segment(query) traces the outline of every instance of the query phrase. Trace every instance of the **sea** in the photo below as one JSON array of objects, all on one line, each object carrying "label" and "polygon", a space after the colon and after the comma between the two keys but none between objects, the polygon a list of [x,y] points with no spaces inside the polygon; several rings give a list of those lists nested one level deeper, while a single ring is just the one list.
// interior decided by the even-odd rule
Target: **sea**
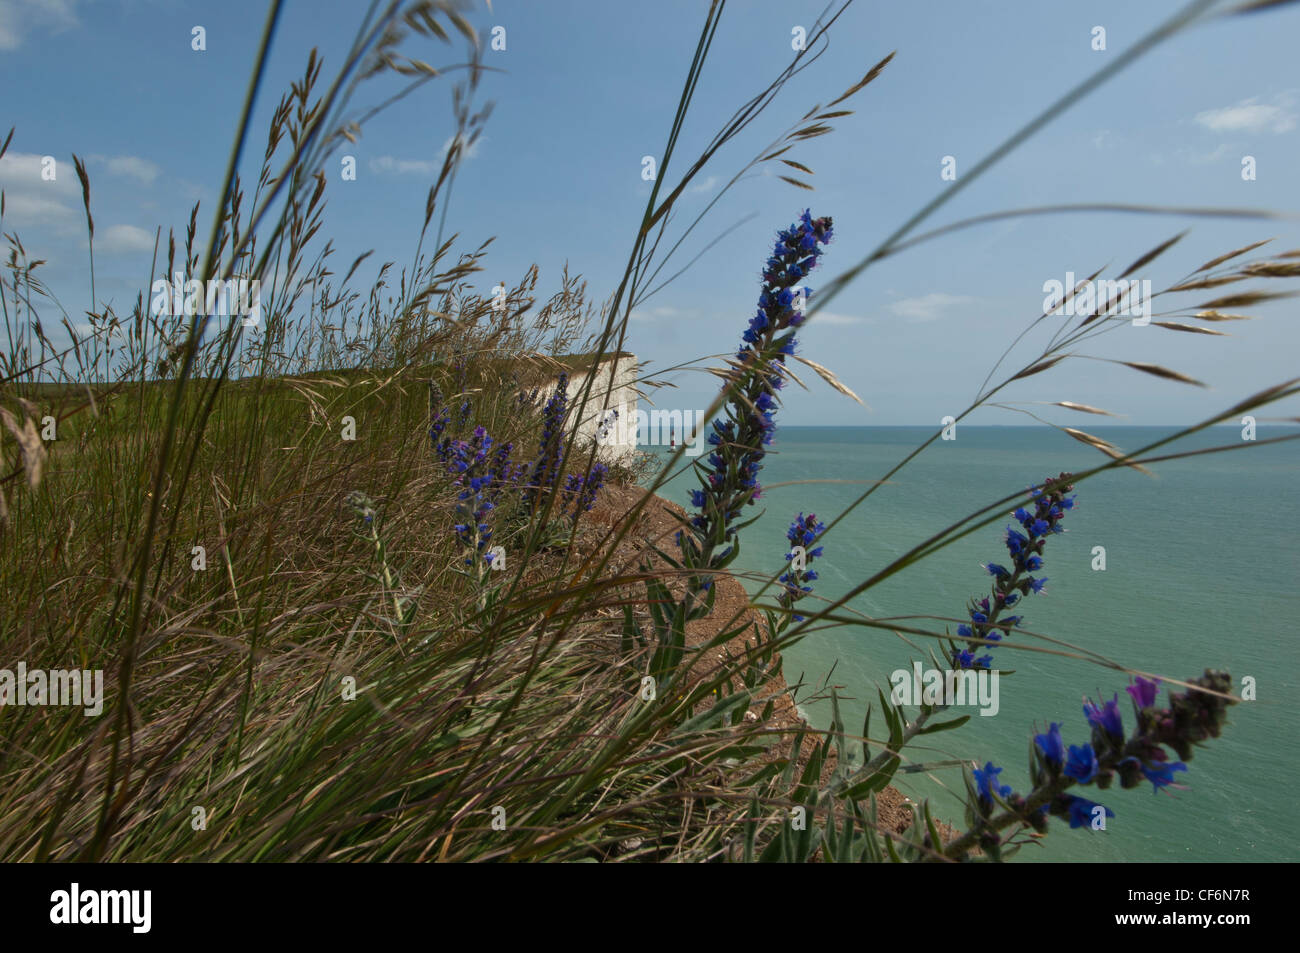
[{"label": "sea", "polygon": [[[1013,635],[1010,641],[1069,654],[994,649],[994,666],[1002,671],[996,715],[980,715],[978,706],[950,709],[973,717],[959,728],[923,737],[905,751],[918,770],[895,776],[894,785],[914,800],[929,798],[936,816],[964,829],[962,768],[945,762],[992,762],[1003,769],[999,780],[1022,792],[1029,788],[1028,757],[1033,734],[1057,721],[1067,744],[1083,744],[1090,735],[1081,704],[1119,694],[1127,730],[1134,724],[1125,673],[1076,656],[1088,653],[1140,671],[1189,680],[1209,668],[1231,672],[1236,694],[1254,697],[1232,707],[1223,736],[1196,749],[1175,789],[1075,789],[1115,812],[1102,831],[1052,819],[1049,835],[1023,847],[1015,859],[1028,862],[1223,861],[1280,862],[1300,860],[1299,766],[1300,633],[1291,628],[1299,617],[1300,439],[1266,446],[1262,441],[1297,433],[1295,427],[1260,424],[1252,442],[1240,427],[1214,427],[1155,450],[1161,456],[1226,446],[1234,449],[1150,464],[1151,475],[1120,467],[1080,482],[1062,533],[1049,539],[1044,555],[1045,590],[1025,598],[1015,610],[1040,638]],[[1051,427],[958,427],[952,440],[937,440],[825,534],[813,592],[801,606],[840,598],[931,535],[1000,499],[1064,471],[1078,474],[1107,462],[1098,451]],[[761,472],[762,498],[746,515],[759,517],[741,533],[741,554],[732,567],[753,595],[784,566],[787,527],[799,513],[812,513],[828,525],[937,429],[917,427],[780,427]],[[890,696],[892,674],[942,653],[938,640],[852,622],[816,630],[785,652],[784,671],[805,717],[819,729],[831,725],[830,688],[834,686],[847,729],[860,735],[869,703],[876,709],[870,733],[882,734],[877,689]],[[839,612],[857,619],[915,618],[898,624],[942,632],[963,619],[969,598],[988,595],[991,580],[982,563],[1008,561],[1003,535],[1013,519],[1005,515],[853,597]],[[1129,453],[1176,433],[1174,428],[1081,426]],[[688,507],[694,477],[684,469],[657,492]]]}]

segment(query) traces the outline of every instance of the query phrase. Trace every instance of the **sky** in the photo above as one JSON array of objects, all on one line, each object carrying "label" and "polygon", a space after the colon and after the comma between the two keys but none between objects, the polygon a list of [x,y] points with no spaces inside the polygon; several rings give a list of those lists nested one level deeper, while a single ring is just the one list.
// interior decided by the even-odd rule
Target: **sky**
[{"label": "sky", "polygon": [[[758,298],[760,273],[776,233],[805,210],[834,217],[834,238],[807,284],[815,291],[868,256],[889,233],[954,183],[942,177],[947,156],[958,180],[1014,130],[1182,6],[1171,2],[859,2],[834,24],[826,51],[693,181],[663,244],[666,249],[711,201],[718,200],[663,271],[687,270],[633,312],[626,343],[649,371],[735,350]],[[92,183],[97,301],[125,314],[147,285],[156,227],[182,234],[196,199],[206,233],[260,37],[266,6],[249,0],[0,0],[0,77],[14,138],[0,166],[5,235],[17,235],[74,321],[91,307],[84,217],[72,153],[84,157]],[[620,282],[652,183],[643,179],[643,156],[661,156],[708,4],[702,0],[479,0],[466,15],[488,45],[497,27],[506,48],[488,51],[476,103],[495,107],[448,200],[448,228],[466,251],[495,236],[477,285],[514,284],[536,263],[539,302],[558,289],[564,265],[588,282],[588,297],[599,306]],[[1300,248],[1298,220],[1251,221],[1093,212],[1015,218],[958,231],[870,265],[808,322],[798,353],[829,368],[867,404],[863,408],[794,364],[809,390],[787,389],[778,425],[934,425],[966,408],[1005,349],[1043,310],[1045,283],[1109,266],[1109,277],[1186,227],[1190,234],[1135,277],[1165,288],[1219,254],[1267,237],[1276,253]],[[1050,204],[1097,202],[1300,211],[1300,78],[1293,66],[1298,8],[1207,22],[1173,38],[1093,92],[934,214],[920,230],[985,213]],[[1124,323],[1052,371],[1016,382],[999,396],[1071,427],[1099,420],[1030,402],[1067,400],[1106,408],[1131,425],[1183,424],[1206,418],[1265,386],[1296,376],[1300,339],[1296,299],[1251,306],[1254,321],[1214,325],[1232,336],[1214,337]],[[351,283],[366,290],[383,261],[410,264],[422,224],[425,198],[452,135],[452,70],[368,122],[358,140],[326,159],[328,207],[322,232],[334,240],[333,270],[341,276],[359,253],[375,249]],[[724,12],[673,162],[662,174],[665,193],[739,106],[763,89],[790,61],[798,27],[810,34],[824,2],[732,0]],[[361,2],[287,0],[253,123],[256,134],[241,172],[254,180],[272,108],[317,47],[328,79],[338,67],[368,5]],[[771,162],[718,197],[722,187],[815,105],[830,102],[891,51],[898,54],[827,135],[807,140],[784,155],[814,170],[809,192],[782,182]],[[677,387],[650,394],[659,408],[705,408],[717,379],[697,370],[669,375]],[[441,68],[466,61],[463,46],[412,35],[402,51]],[[1162,380],[1093,357],[1160,363],[1208,383],[1208,390]],[[1012,353],[1023,365],[1042,349],[1060,318],[1049,318]],[[359,116],[398,87],[385,77],[360,90],[350,112]],[[986,407],[969,419],[981,425],[1033,422],[1015,411]],[[1157,297],[1155,311],[1196,306],[1223,291]],[[44,156],[55,157],[55,180],[40,178]],[[1260,416],[1300,415],[1295,401]],[[206,50],[192,49],[194,27],[203,26]],[[355,181],[341,174],[345,155],[356,161]],[[1253,282],[1275,292],[1296,282]]]}]

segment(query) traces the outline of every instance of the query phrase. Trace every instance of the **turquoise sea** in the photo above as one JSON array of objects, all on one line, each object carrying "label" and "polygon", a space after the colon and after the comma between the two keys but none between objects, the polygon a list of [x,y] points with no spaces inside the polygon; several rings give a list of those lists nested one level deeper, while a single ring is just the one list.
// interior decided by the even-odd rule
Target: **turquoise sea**
[{"label": "turquoise sea", "polygon": [[[1243,676],[1255,679],[1257,700],[1234,706],[1223,737],[1198,750],[1179,780],[1186,788],[1156,795],[1149,784],[1131,790],[1081,791],[1115,811],[1106,831],[1073,830],[1057,819],[1041,845],[1023,848],[1018,859],[1060,861],[1294,861],[1300,858],[1300,823],[1295,806],[1300,779],[1296,758],[1300,640],[1292,629],[1299,615],[1300,440],[1155,464],[1155,479],[1125,468],[1080,483],[1064,534],[1050,539],[1044,557],[1048,589],[1018,606],[1026,627],[1142,670],[1190,679],[1209,667],[1229,670],[1240,694]],[[1050,427],[958,427],[955,441],[938,441],[826,535],[815,594],[837,598],[924,538],[987,504],[1061,471],[1079,472],[1104,462],[1102,455]],[[801,510],[829,521],[844,511],[870,484],[793,481],[875,481],[935,431],[929,428],[780,427],[762,473],[762,517],[743,532],[738,571],[771,575],[783,566],[786,527]],[[1059,721],[1067,744],[1088,740],[1081,699],[1119,691],[1127,727],[1133,723],[1124,674],[1083,660],[998,648],[994,665],[1015,673],[1001,678],[998,715],[975,716],[961,728],[921,739],[927,747],[908,747],[912,760],[990,760],[1005,769],[1000,780],[1024,791],[1031,733]],[[801,700],[825,682],[839,687],[846,725],[857,732],[876,689],[936,643],[916,636],[917,649],[886,629],[848,626],[814,632],[786,653],[786,681],[806,683]],[[963,618],[968,597],[988,595],[990,580],[980,563],[1005,560],[1002,533],[1009,515],[851,600],[851,609],[875,618],[922,614]],[[913,798],[932,797],[938,815],[962,827],[960,770],[940,768],[896,778],[896,785]],[[1174,432],[1164,427],[1088,427],[1127,452]],[[1239,428],[1220,427],[1179,441],[1163,453],[1244,442]],[[659,491],[685,505],[694,478],[684,472]],[[815,726],[828,727],[831,705],[817,701],[800,705]],[[1105,547],[1106,570],[1092,569],[1096,546]],[[1295,432],[1261,425],[1259,439]]]}]

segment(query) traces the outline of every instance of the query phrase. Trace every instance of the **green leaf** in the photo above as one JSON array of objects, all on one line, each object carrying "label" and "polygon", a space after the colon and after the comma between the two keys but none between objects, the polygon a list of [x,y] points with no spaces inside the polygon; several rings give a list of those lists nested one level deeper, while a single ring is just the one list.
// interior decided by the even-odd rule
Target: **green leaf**
[{"label": "green leaf", "polygon": [[941,849],[944,842],[932,817],[928,799],[922,803],[922,811],[927,829],[930,835],[931,841],[931,846],[936,850]]},{"label": "green leaf", "polygon": [[879,863],[883,861],[884,857],[880,842],[881,838],[876,829],[878,817],[878,807],[876,797],[872,794],[867,805],[866,814],[860,818],[864,836],[864,843],[863,858],[873,863]]},{"label": "green leaf", "polygon": [[820,778],[825,757],[829,750],[829,738],[825,744],[816,744],[811,752],[798,785],[792,798],[796,803],[805,804],[809,798],[814,796],[817,784]]},{"label": "green leaf", "polygon": [[846,789],[841,796],[845,798],[856,800],[882,791],[889,783],[894,773],[893,768],[897,767],[898,759],[890,759],[881,769]]},{"label": "green leaf", "polygon": [[747,621],[734,628],[721,632],[704,644],[704,648],[714,648],[732,641],[740,636],[751,624]]},{"label": "green leaf", "polygon": [[833,814],[829,819],[825,828],[822,832],[821,841],[824,856],[828,862],[838,862],[839,856],[839,833]]},{"label": "green leaf", "polygon": [[757,796],[751,798],[749,810],[749,817],[745,822],[745,840],[743,856],[744,863],[754,863],[754,856],[755,842],[758,825],[759,812],[760,810]]},{"label": "green leaf", "polygon": [[746,788],[756,787],[764,782],[776,777],[785,767],[785,759],[778,759],[765,765],[760,769],[741,783],[739,787]]},{"label": "green leaf", "polygon": [[831,729],[833,735],[837,757],[837,774],[842,778],[847,776],[847,751],[844,725],[841,717],[836,689],[832,688],[831,697],[831,706],[832,710]]},{"label": "green leaf", "polygon": [[920,773],[933,770],[937,768],[950,767],[958,767],[963,766],[966,762],[961,759],[948,759],[943,760],[910,764],[899,767],[899,773],[907,774],[912,773]]},{"label": "green leaf", "polygon": [[[728,549],[725,555],[716,555],[712,558],[711,563],[713,568],[718,569],[724,568],[729,565],[738,557],[740,550],[740,538],[738,534],[730,538],[728,545]],[[733,528],[738,529],[741,527],[734,527]]]},{"label": "green leaf", "polygon": [[747,708],[753,698],[748,691],[743,691],[719,700],[712,708],[684,722],[674,730],[673,735],[682,735],[697,731],[708,730],[720,726],[728,714],[739,707]]},{"label": "green leaf", "polygon": [[847,812],[845,820],[845,824],[840,837],[840,848],[836,859],[842,863],[851,863],[855,860],[854,849],[858,838],[855,832],[855,820],[852,812]]},{"label": "green leaf", "polygon": [[641,634],[635,620],[631,606],[624,604],[623,609],[624,620],[620,645],[621,653],[625,656],[630,655],[637,645],[645,647],[647,643]]},{"label": "green leaf", "polygon": [[863,759],[863,765],[867,764],[871,762],[870,747],[868,741],[870,737],[870,726],[872,710],[869,703],[864,720],[862,735],[863,739],[862,745]]},{"label": "green leaf", "polygon": [[806,732],[801,727],[797,732],[792,742],[791,753],[785,770],[782,775],[782,786],[787,789],[794,783],[794,773],[797,767],[798,758],[802,750],[802,746]]},{"label": "green leaf", "polygon": [[885,847],[889,857],[893,863],[902,863],[902,860],[898,853],[897,849],[894,843],[894,838],[886,834],[884,838]]},{"label": "green leaf", "polygon": [[788,849],[787,842],[788,822],[784,822],[778,827],[778,832],[767,845],[758,857],[757,863],[768,863],[789,862],[787,855]]},{"label": "green leaf", "polygon": [[878,689],[878,694],[890,733],[888,748],[896,754],[901,749],[904,733],[903,719],[900,713],[884,695],[882,691]]},{"label": "green leaf", "polygon": [[674,604],[666,587],[658,579],[650,579],[646,581],[647,601],[647,607],[651,615],[657,639],[661,646],[666,640],[666,634],[668,630],[667,606]]},{"label": "green leaf", "polygon": [[966,715],[944,722],[928,725],[915,733],[921,735],[939,732],[957,728],[969,721],[972,715]]}]

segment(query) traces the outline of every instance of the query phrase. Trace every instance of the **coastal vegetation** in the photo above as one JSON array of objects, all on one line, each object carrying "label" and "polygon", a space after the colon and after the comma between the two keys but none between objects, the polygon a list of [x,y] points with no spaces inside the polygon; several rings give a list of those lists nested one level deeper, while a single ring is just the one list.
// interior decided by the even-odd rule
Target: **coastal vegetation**
[{"label": "coastal vegetation", "polygon": [[[1174,786],[1199,745],[1223,736],[1238,685],[1207,658],[1170,673],[1143,672],[1078,650],[1025,623],[1055,537],[1096,475],[1179,457],[1177,439],[1300,394],[1297,380],[1268,385],[1182,433],[1127,451],[1074,426],[1063,430],[1098,452],[1096,467],[1075,473],[1031,474],[953,525],[922,528],[914,546],[835,599],[816,599],[817,566],[835,557],[836,527],[942,434],[938,430],[837,515],[789,512],[788,555],[734,612],[717,595],[749,537],[787,383],[808,373],[857,398],[818,357],[817,313],[871,264],[967,222],[920,234],[920,224],[1085,92],[1208,14],[1243,15],[1197,0],[1021,128],[870,252],[834,228],[833,209],[773,209],[774,246],[753,251],[762,281],[736,309],[737,352],[707,364],[720,382],[701,456],[676,451],[611,465],[568,424],[604,401],[595,373],[571,390],[569,377],[635,347],[627,323],[687,233],[672,226],[677,201],[739,131],[765,120],[782,85],[817,61],[843,7],[831,8],[769,85],[740,107],[697,158],[677,155],[679,138],[726,4],[709,4],[642,220],[623,224],[630,249],[622,282],[597,304],[567,271],[548,297],[536,267],[498,296],[475,291],[491,239],[466,239],[442,220],[458,164],[489,118],[478,95],[481,41],[456,3],[420,0],[372,5],[336,78],[326,83],[314,53],[259,142],[245,110],[210,227],[194,206],[187,231],[160,244],[155,268],[171,307],[152,307],[150,281],[124,315],[94,297],[94,188],[77,158],[89,243],[89,332],[79,331],[41,281],[41,262],[11,232],[0,292],[6,335],[0,358],[0,647],[29,671],[104,670],[103,716],[52,705],[0,712],[0,858],[25,861],[945,861],[1005,859],[1034,838],[1083,836],[1123,811],[1124,789]],[[790,718],[782,652],[837,625],[909,635],[937,671],[988,673],[1014,651],[1043,651],[1096,663],[1111,696],[1087,700],[1080,723],[1027,730],[1029,771],[1016,775],[970,751],[959,768],[968,793],[965,818],[937,817],[925,801],[897,824],[882,809],[898,771],[926,767],[908,746],[966,722],[940,694],[896,699],[886,683],[858,688],[878,700],[863,726],[835,720],[824,732]],[[385,264],[370,289],[350,288],[364,254],[338,275],[323,234],[327,159],[360,131],[348,109],[370,76],[396,73],[418,87],[448,76],[401,52],[412,35],[469,50],[450,123],[453,143],[423,205],[421,237],[408,267]],[[1207,334],[1300,276],[1300,251],[1261,256],[1260,244],[1228,249],[1156,294],[1162,331]],[[1017,381],[1041,379],[1127,317],[1134,274],[1176,249],[1177,236],[1142,255],[1084,303],[1064,287],[1065,322],[1030,315],[1024,334],[1043,343],[1029,361],[994,367],[960,421]],[[1005,546],[950,618],[865,619],[846,603],[971,533]],[[805,188],[813,150],[861,98],[882,93],[893,53],[796,119],[728,183],[762,166]],[[247,275],[262,281],[257,322],[223,318],[167,281],[177,273],[208,283]],[[1200,384],[1174,368],[1132,359],[1126,367],[1174,388]],[[685,467],[699,484],[666,510],[656,491]],[[265,146],[255,182],[240,177],[240,157]],[[259,55],[267,57],[281,3],[270,2]],[[1057,400],[1068,414],[1105,415],[1105,409]],[[11,680],[6,706],[29,687]],[[668,512],[671,532],[646,530]],[[832,256],[841,272],[818,284]]]}]

